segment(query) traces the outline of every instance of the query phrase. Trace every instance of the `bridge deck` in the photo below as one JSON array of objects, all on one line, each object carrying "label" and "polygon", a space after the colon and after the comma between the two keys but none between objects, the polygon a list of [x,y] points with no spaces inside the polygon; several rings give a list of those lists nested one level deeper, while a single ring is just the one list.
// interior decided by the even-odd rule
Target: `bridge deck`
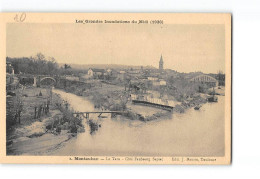
[{"label": "bridge deck", "polygon": [[155,103],[150,102],[146,101],[136,100],[132,100],[133,104],[138,104],[150,106],[160,108],[168,111],[172,111],[173,109],[173,107],[168,105],[166,105]]},{"label": "bridge deck", "polygon": [[92,111],[90,112],[75,112],[72,114],[80,114],[93,113],[128,113],[124,111]]}]

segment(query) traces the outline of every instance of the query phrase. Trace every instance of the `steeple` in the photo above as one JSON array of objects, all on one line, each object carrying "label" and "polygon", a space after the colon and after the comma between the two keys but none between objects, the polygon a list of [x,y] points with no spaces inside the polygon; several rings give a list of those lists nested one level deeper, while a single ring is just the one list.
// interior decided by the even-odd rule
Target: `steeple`
[{"label": "steeple", "polygon": [[163,59],[162,55],[161,55],[159,63],[159,70],[162,71],[163,69]]}]

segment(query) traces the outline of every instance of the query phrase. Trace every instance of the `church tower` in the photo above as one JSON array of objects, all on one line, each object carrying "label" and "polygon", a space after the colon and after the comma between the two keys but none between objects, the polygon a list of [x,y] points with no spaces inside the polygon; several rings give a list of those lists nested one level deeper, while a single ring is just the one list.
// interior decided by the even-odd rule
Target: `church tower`
[{"label": "church tower", "polygon": [[162,55],[161,55],[159,63],[159,70],[162,71],[163,71],[163,59]]}]

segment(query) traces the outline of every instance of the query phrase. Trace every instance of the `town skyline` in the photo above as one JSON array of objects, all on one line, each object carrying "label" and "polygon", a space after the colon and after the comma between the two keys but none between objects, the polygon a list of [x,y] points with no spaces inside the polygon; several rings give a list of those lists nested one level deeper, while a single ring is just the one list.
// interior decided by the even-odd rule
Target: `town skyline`
[{"label": "town skyline", "polygon": [[[47,56],[54,57],[59,64],[94,64],[98,65],[103,64],[114,64],[132,66],[151,66],[158,68],[158,62],[163,55],[165,69],[171,69],[180,72],[191,72],[200,71],[204,73],[216,73],[219,71],[225,71],[224,40],[224,27],[220,25],[174,25],[152,26],[147,27],[144,25],[140,26],[120,25],[121,28],[116,29],[111,25],[91,25],[81,26],[73,24],[23,24],[18,26],[10,23],[7,27],[7,48],[6,55],[9,57],[28,57],[33,56],[40,52]],[[22,31],[23,36],[19,36]]]},{"label": "town skyline", "polygon": [[[142,65],[133,65],[115,64],[88,64],[66,63],[57,63],[59,67],[64,67],[65,64],[68,65],[74,69],[81,70],[98,69],[120,69],[124,70],[132,68],[136,70],[141,68],[153,70],[160,70],[159,64],[159,60],[157,66],[147,65],[146,66]],[[163,70],[171,70],[175,71],[179,73],[197,73],[212,74],[216,74],[220,73],[225,74],[225,71],[217,70],[219,71],[213,72],[208,72],[208,73],[200,71],[194,71],[186,72],[178,71],[174,69],[167,68],[163,68]],[[28,57],[8,57],[7,55],[7,58],[30,58],[34,56]]]}]

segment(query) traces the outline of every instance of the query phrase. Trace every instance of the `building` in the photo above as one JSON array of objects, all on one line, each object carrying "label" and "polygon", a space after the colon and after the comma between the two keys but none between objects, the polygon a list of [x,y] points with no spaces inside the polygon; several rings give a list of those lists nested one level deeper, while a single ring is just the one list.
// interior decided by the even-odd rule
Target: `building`
[{"label": "building", "polygon": [[149,79],[147,80],[152,81],[158,81],[158,77],[153,77],[151,76],[147,78]]},{"label": "building", "polygon": [[160,82],[158,81],[153,81],[152,84],[154,86],[160,86]]},{"label": "building", "polygon": [[14,69],[11,63],[10,62],[6,62],[6,73],[13,74],[14,74]]},{"label": "building", "polygon": [[124,81],[126,79],[127,75],[125,71],[120,71],[117,75],[117,79],[121,81]]},{"label": "building", "polygon": [[159,70],[162,71],[163,71],[163,59],[162,55],[161,55],[159,63]]},{"label": "building", "polygon": [[139,78],[143,75],[142,74],[140,70],[129,70],[131,71],[127,71],[127,74],[132,78]]},{"label": "building", "polygon": [[14,81],[14,69],[11,63],[10,62],[6,62],[6,89],[8,90],[12,90],[12,84]]},{"label": "building", "polygon": [[107,75],[112,75],[112,70],[111,69],[107,69],[106,71]]},{"label": "building", "polygon": [[91,78],[103,78],[105,71],[104,69],[89,69],[88,72],[88,76]]},{"label": "building", "polygon": [[12,91],[18,88],[19,84],[19,80],[18,79],[14,74],[14,68],[10,62],[6,62],[6,91]]},{"label": "building", "polygon": [[157,81],[153,81],[152,84],[154,86],[166,86],[166,81],[164,80],[159,80]]},{"label": "building", "polygon": [[65,79],[71,81],[79,81],[79,77],[75,76],[65,76]]},{"label": "building", "polygon": [[167,82],[165,80],[161,80],[160,82],[160,86],[166,86]]}]

